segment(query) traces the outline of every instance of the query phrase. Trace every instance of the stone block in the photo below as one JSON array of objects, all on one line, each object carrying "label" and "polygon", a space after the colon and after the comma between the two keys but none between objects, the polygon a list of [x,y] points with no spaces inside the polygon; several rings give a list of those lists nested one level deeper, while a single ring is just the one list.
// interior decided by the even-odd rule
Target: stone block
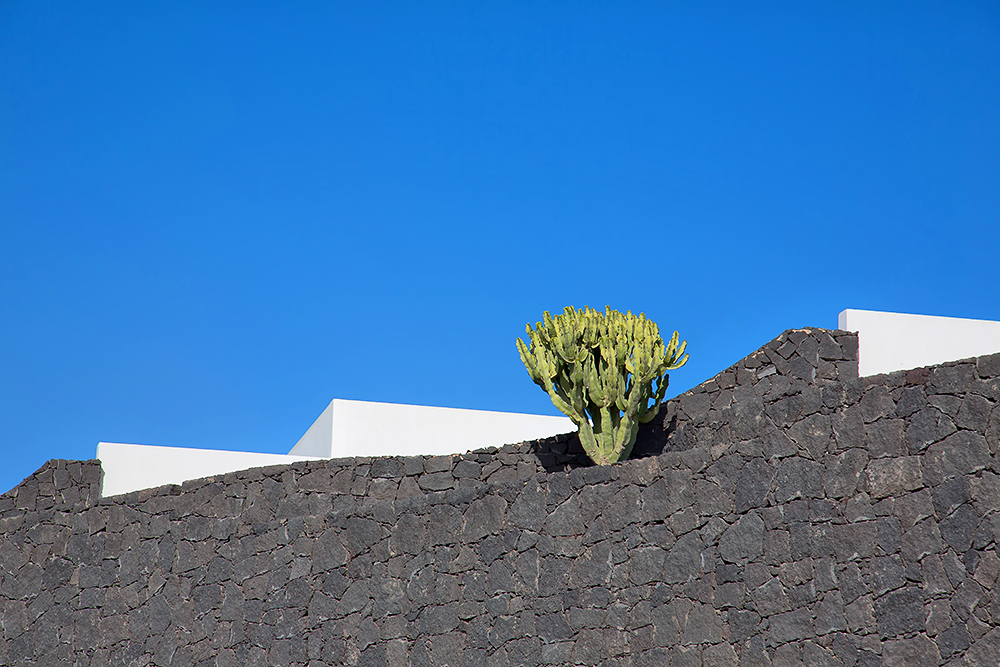
[{"label": "stone block", "polygon": [[579,497],[574,495],[558,506],[548,517],[545,527],[552,536],[559,536],[582,535],[586,528],[580,520],[580,508]]},{"label": "stone block", "polygon": [[[421,475],[417,479],[417,484],[419,488],[425,491],[440,491],[453,488],[455,484],[455,479],[450,472],[435,472]],[[438,459],[444,457],[434,457]]]},{"label": "stone block", "polygon": [[787,611],[791,608],[785,588],[779,579],[771,579],[764,584],[752,590],[750,596],[754,603],[754,610],[763,617]]},{"label": "stone block", "polygon": [[546,503],[546,492],[535,478],[526,481],[507,514],[508,521],[514,526],[535,531],[539,530],[544,524],[547,518]]},{"label": "stone block", "polygon": [[941,557],[937,554],[932,554],[925,557],[921,562],[921,571],[923,591],[925,596],[930,597],[942,594],[949,594],[953,591],[953,586],[944,569]]},{"label": "stone block", "polygon": [[925,484],[935,486],[948,479],[961,475],[966,475],[984,469],[990,462],[990,454],[983,436],[967,431],[960,431],[930,446],[923,458],[923,473]]},{"label": "stone block", "polygon": [[980,560],[976,568],[974,578],[981,586],[988,590],[993,589],[998,577],[1000,574],[1000,560],[995,551],[988,551]]},{"label": "stone block", "polygon": [[877,601],[875,605],[875,614],[880,634],[884,637],[901,636],[922,630],[924,623],[923,600],[918,588],[907,588],[902,590],[889,593]]},{"label": "stone block", "polygon": [[830,531],[837,560],[844,561],[870,557],[874,552],[877,533],[877,525],[875,521],[866,521],[857,523],[832,525]]},{"label": "stone block", "polygon": [[836,361],[846,359],[844,352],[835,338],[825,331],[819,331],[817,334],[819,345],[818,353],[821,359],[832,360]]},{"label": "stone block", "polygon": [[719,554],[725,562],[745,564],[763,553],[763,544],[764,522],[755,512],[743,516],[722,534],[719,543]]},{"label": "stone block", "polygon": [[742,514],[751,509],[763,506],[766,498],[771,489],[772,483],[775,477],[775,471],[765,460],[758,458],[751,458],[742,468],[734,493],[735,501],[735,512]]},{"label": "stone block", "polygon": [[648,520],[667,520],[669,516],[683,508],[694,504],[694,492],[690,471],[665,471],[662,479],[642,490],[641,494],[643,511]]},{"label": "stone block", "polygon": [[738,667],[738,657],[733,647],[727,642],[722,643],[705,647],[702,653],[702,667]]},{"label": "stone block", "polygon": [[804,667],[839,667],[844,664],[832,649],[812,641],[807,641],[803,643],[803,661]]},{"label": "stone block", "polygon": [[721,618],[718,611],[713,607],[707,604],[695,603],[689,614],[682,638],[682,643],[686,645],[699,644],[715,644],[722,641],[722,633],[723,627]]},{"label": "stone block", "polygon": [[776,646],[789,642],[812,638],[815,634],[813,618],[808,608],[802,608],[770,616],[769,622],[770,626],[767,635],[767,643],[772,646]]},{"label": "stone block", "polygon": [[954,655],[960,657],[965,654],[971,642],[969,634],[964,625],[957,625],[945,630],[936,636],[935,642],[939,650],[942,659],[947,660]]},{"label": "stone block", "polygon": [[975,365],[967,363],[961,364],[950,364],[934,367],[931,372],[930,379],[928,383],[929,388],[936,393],[943,394],[962,395],[975,375]]},{"label": "stone block", "polygon": [[921,386],[908,386],[903,388],[896,406],[896,410],[893,416],[906,418],[926,408],[928,404],[926,396]]},{"label": "stone block", "polygon": [[924,519],[935,515],[932,495],[929,490],[925,489],[914,493],[907,494],[895,499],[892,511],[899,520],[903,531],[907,530]]},{"label": "stone block", "polygon": [[765,530],[763,541],[763,547],[766,562],[772,565],[779,565],[791,560],[791,554],[789,538],[789,532],[785,530]]},{"label": "stone block", "polygon": [[976,369],[977,375],[981,378],[991,378],[1000,376],[1000,354],[993,354],[979,357],[976,362]]},{"label": "stone block", "polygon": [[905,564],[915,563],[920,561],[926,555],[940,552],[943,546],[940,532],[938,527],[931,519],[925,519],[915,525],[904,533],[901,542],[901,554]]},{"label": "stone block", "polygon": [[459,478],[479,479],[482,472],[482,465],[477,462],[470,460],[460,460],[455,466],[453,473],[454,477]]},{"label": "stone block", "polygon": [[785,372],[789,377],[809,383],[813,383],[816,379],[816,365],[818,365],[818,360],[815,364],[797,354],[794,354],[788,364],[788,368]]},{"label": "stone block", "polygon": [[981,519],[971,505],[966,503],[961,505],[951,514],[943,518],[938,524],[941,536],[946,544],[959,553],[965,553],[971,546],[973,537]]},{"label": "stone block", "polygon": [[934,407],[927,407],[918,412],[910,418],[904,437],[904,443],[908,453],[913,454],[918,454],[922,452],[930,445],[939,442],[957,430],[951,418]]},{"label": "stone block", "polygon": [[820,461],[832,445],[832,428],[831,419],[828,415],[812,414],[797,422],[789,428],[788,433],[791,438],[798,446],[802,452],[808,453],[809,457],[816,461]]},{"label": "stone block", "polygon": [[932,493],[935,512],[940,517],[947,516],[964,503],[970,501],[970,487],[969,480],[963,476],[946,480],[934,488]]},{"label": "stone block", "polygon": [[855,405],[850,405],[846,407],[840,407],[832,416],[831,422],[836,442],[839,449],[845,449],[864,446],[865,426],[859,406]]},{"label": "stone block", "polygon": [[843,516],[848,522],[853,522],[874,520],[877,516],[868,494],[862,492],[849,500],[846,507],[843,510]]},{"label": "stone block", "polygon": [[817,635],[824,635],[831,632],[846,631],[846,624],[844,604],[840,592],[835,590],[826,593],[816,611],[815,628]]},{"label": "stone block", "polygon": [[476,541],[488,535],[499,533],[504,523],[507,504],[503,498],[494,495],[490,495],[475,501],[469,505],[463,516],[462,531],[463,539],[471,542]]},{"label": "stone block", "polygon": [[650,547],[636,551],[632,554],[628,562],[629,578],[632,583],[638,585],[647,584],[661,580],[663,571],[666,554],[663,550],[657,547]]},{"label": "stone block", "polygon": [[692,423],[697,424],[703,422],[707,416],[708,412],[711,407],[711,398],[709,394],[704,392],[698,393],[689,393],[684,394],[679,398],[681,410],[684,412]]},{"label": "stone block", "polygon": [[861,634],[867,634],[874,629],[876,624],[873,597],[870,595],[863,595],[845,606],[845,622],[849,632]]},{"label": "stone block", "polygon": [[993,667],[991,663],[997,662],[997,656],[1000,655],[1000,627],[994,627],[973,642],[967,651],[964,658],[965,664],[976,667],[985,666]]},{"label": "stone block", "polygon": [[904,452],[904,431],[906,424],[904,420],[887,418],[866,425],[864,444],[872,458],[901,456]]},{"label": "stone block", "polygon": [[[839,589],[844,597],[845,602],[852,602],[867,592],[867,587],[861,580],[859,564],[853,562],[849,562],[841,566],[835,568],[834,577]],[[817,573],[823,572],[824,568],[817,567]]]},{"label": "stone block", "polygon": [[974,501],[975,507],[980,514],[985,515],[990,512],[995,512],[1000,511],[1000,476],[988,471],[984,471],[980,477],[970,480],[970,493]]},{"label": "stone block", "polygon": [[960,428],[974,431],[978,433],[985,433],[988,425],[993,408],[993,404],[985,398],[981,396],[970,394],[962,401],[954,423]]},{"label": "stone block", "polygon": [[873,385],[866,390],[862,399],[859,403],[863,420],[867,424],[891,415],[896,411],[896,404],[892,399],[887,388],[881,385]]},{"label": "stone block", "polygon": [[785,562],[778,567],[778,576],[781,582],[785,587],[789,588],[812,581],[814,574],[814,562],[810,559],[790,562]]},{"label": "stone block", "polygon": [[610,531],[617,531],[632,523],[636,522],[640,511],[642,501],[639,488],[634,486],[626,486],[608,500],[601,513],[602,520],[606,529]]},{"label": "stone block", "polygon": [[672,647],[680,644],[693,604],[688,600],[681,598],[675,598],[666,604],[654,605],[651,609],[650,615],[654,628],[654,645],[662,647]]},{"label": "stone block", "polygon": [[782,503],[799,498],[814,498],[822,496],[823,472],[823,466],[813,461],[798,457],[792,457],[782,462],[778,470],[774,494],[775,502]]},{"label": "stone block", "polygon": [[455,456],[427,456],[423,458],[423,471],[426,473],[432,473],[447,472],[451,471]]},{"label": "stone block", "polygon": [[923,487],[922,469],[920,457],[912,456],[893,457],[895,458],[875,459],[869,461],[866,469],[867,489],[870,496],[875,499],[898,495],[904,492],[917,490]]},{"label": "stone block", "polygon": [[824,489],[827,495],[832,498],[842,498],[846,496],[852,496],[856,491],[863,472],[869,460],[867,451],[860,448],[851,448],[843,451],[839,454],[830,456],[827,460],[827,473],[823,480]]},{"label": "stone block", "polygon": [[924,667],[941,664],[941,656],[936,644],[924,635],[919,634],[911,638],[885,641],[882,646],[883,652],[883,666],[888,667]]},{"label": "stone block", "polygon": [[934,637],[952,627],[953,623],[949,601],[946,599],[933,599],[925,604],[925,621],[924,628],[927,636]]},{"label": "stone block", "polygon": [[895,590],[904,586],[904,568],[898,555],[874,557],[866,563],[862,564],[862,578],[869,592],[878,597],[889,591]]},{"label": "stone block", "polygon": [[704,571],[704,564],[702,558],[702,552],[704,545],[698,533],[692,532],[680,538],[676,543],[667,553],[664,563],[664,570],[663,581],[669,583],[683,583],[696,578]]}]

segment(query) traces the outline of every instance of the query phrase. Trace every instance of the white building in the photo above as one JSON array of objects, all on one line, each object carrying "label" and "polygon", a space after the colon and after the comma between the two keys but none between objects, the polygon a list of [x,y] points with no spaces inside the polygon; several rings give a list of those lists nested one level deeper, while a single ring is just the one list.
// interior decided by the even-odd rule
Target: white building
[{"label": "white building", "polygon": [[[576,430],[567,417],[560,417],[334,399],[286,455],[110,443],[100,443],[96,450],[104,471],[103,495],[108,496],[251,468],[291,463],[297,461],[359,456],[445,455],[539,439]],[[847,309],[839,314],[839,329],[859,333],[859,375],[867,376],[1000,352],[1000,322]]]},{"label": "white building", "polygon": [[859,373],[861,377],[921,367],[1000,352],[1000,322],[947,317],[928,316],[848,309],[839,314],[839,329],[859,333]]},{"label": "white building", "polygon": [[108,496],[251,468],[292,463],[298,461],[359,456],[397,456],[457,454],[471,450],[538,439],[576,430],[571,420],[564,417],[334,399],[286,455],[99,442],[96,453],[104,472],[103,495]]}]

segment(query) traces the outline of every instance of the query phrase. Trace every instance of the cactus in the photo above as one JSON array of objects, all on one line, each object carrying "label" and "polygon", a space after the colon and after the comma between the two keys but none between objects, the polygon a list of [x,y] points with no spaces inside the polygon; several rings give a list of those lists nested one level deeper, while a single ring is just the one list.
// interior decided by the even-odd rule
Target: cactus
[{"label": "cactus", "polygon": [[588,456],[598,465],[608,465],[628,458],[633,448],[640,423],[647,423],[657,414],[668,384],[667,370],[677,369],[687,362],[686,341],[679,344],[676,330],[667,345],[661,337],[657,325],[642,315],[623,314],[608,307],[602,312],[586,307],[580,312],[570,306],[553,318],[547,310],[536,327],[526,326],[530,348],[519,337],[516,341],[521,358],[534,382],[547,392],[556,407],[572,419],[579,429],[580,440]]}]

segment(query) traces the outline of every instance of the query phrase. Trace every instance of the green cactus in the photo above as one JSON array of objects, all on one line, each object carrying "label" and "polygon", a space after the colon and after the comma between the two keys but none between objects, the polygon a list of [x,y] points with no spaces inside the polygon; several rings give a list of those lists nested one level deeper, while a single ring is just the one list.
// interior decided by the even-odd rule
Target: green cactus
[{"label": "green cactus", "polygon": [[633,448],[640,423],[647,423],[657,414],[668,384],[667,370],[677,369],[687,362],[686,341],[678,345],[678,335],[675,331],[669,343],[665,344],[656,325],[642,314],[621,313],[606,306],[605,313],[586,307],[580,312],[569,306],[560,314],[552,318],[547,310],[536,327],[526,326],[530,348],[519,337],[516,341],[521,358],[534,382],[547,392],[556,407],[572,419],[578,427],[581,443],[588,456],[598,465],[608,465],[628,458]]}]

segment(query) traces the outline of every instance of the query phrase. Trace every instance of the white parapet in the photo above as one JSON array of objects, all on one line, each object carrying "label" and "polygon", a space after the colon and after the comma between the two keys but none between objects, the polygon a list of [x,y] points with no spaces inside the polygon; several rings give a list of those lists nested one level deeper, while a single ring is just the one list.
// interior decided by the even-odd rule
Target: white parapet
[{"label": "white parapet", "polygon": [[362,456],[403,456],[463,453],[470,450],[537,439],[576,430],[569,418],[514,413],[407,405],[335,399],[287,455],[102,442],[98,444],[97,455],[104,473],[102,496],[109,496],[252,468],[287,464],[299,461]]},{"label": "white parapet", "polygon": [[572,421],[566,417],[488,411],[334,399],[292,449],[289,454],[334,458],[354,456],[398,456],[454,454],[487,447],[494,447],[547,437],[576,430]]},{"label": "white parapet", "polygon": [[1000,322],[947,317],[930,316],[848,309],[839,314],[839,326],[841,330],[857,332],[859,343],[859,376],[867,376],[920,367],[1000,352]]},{"label": "white parapet", "polygon": [[97,448],[97,455],[104,473],[102,496],[111,496],[171,484],[181,484],[185,481],[258,467],[286,464],[306,460],[315,460],[319,457],[294,454],[286,455],[245,452],[100,442]]}]

